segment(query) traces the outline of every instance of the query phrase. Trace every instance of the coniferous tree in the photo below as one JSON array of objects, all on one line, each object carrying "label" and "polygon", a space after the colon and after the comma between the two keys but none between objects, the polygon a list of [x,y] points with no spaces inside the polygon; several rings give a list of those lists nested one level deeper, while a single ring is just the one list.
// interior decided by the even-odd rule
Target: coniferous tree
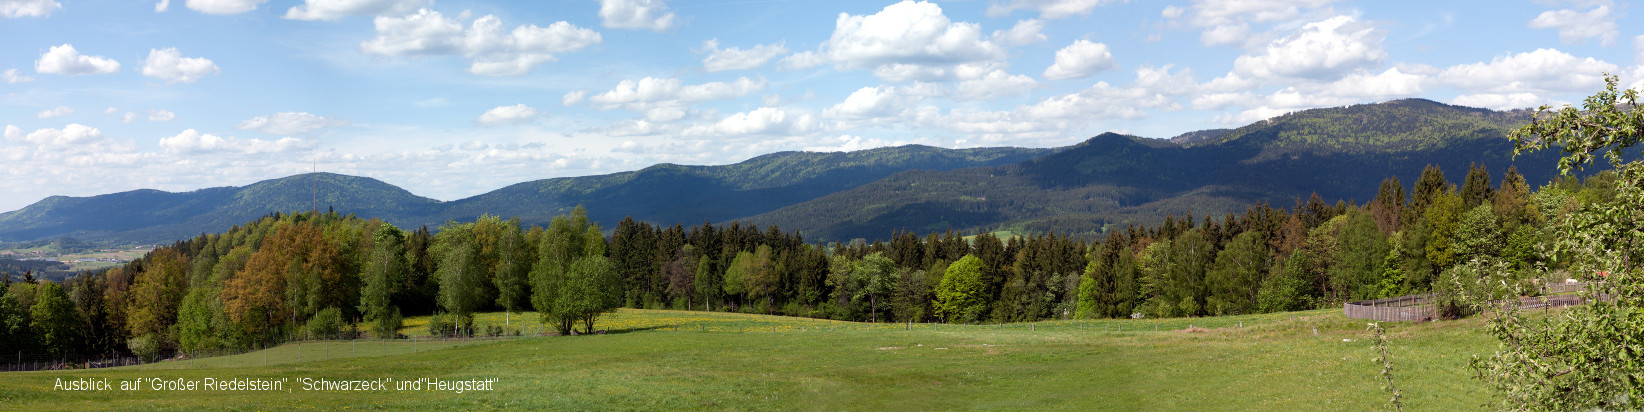
[{"label": "coniferous tree", "polygon": [[1471,209],[1482,203],[1489,202],[1493,197],[1492,183],[1488,172],[1484,166],[1475,163],[1470,165],[1469,171],[1460,190],[1464,208]]}]

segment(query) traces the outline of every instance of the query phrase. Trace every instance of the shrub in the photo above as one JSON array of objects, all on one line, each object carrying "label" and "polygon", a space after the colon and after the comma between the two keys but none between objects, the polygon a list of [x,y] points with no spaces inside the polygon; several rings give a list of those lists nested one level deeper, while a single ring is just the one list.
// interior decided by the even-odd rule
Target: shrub
[{"label": "shrub", "polygon": [[153,362],[159,359],[161,348],[157,338],[152,334],[146,334],[141,336],[128,340],[127,344],[132,353],[138,357],[144,362]]},{"label": "shrub", "polygon": [[341,331],[344,324],[340,310],[335,307],[329,307],[318,312],[309,321],[307,325],[310,333],[317,337],[324,338],[336,338]]}]

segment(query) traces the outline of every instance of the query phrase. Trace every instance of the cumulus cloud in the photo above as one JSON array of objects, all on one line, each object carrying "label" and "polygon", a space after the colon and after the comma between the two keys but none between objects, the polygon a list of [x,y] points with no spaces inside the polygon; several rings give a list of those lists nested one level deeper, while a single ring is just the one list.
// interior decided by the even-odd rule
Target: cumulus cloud
[{"label": "cumulus cloud", "polygon": [[361,52],[389,56],[427,56],[450,55],[462,56],[471,60],[470,73],[495,76],[523,75],[539,64],[555,60],[555,54],[576,51],[603,41],[600,33],[561,21],[542,27],[534,25],[520,25],[509,31],[504,31],[501,19],[490,14],[476,19],[468,27],[435,11],[421,9],[417,13],[401,17],[375,17],[374,22],[376,37],[361,44]]},{"label": "cumulus cloud", "polygon": [[1201,42],[1206,45],[1226,45],[1244,47],[1261,47],[1274,37],[1269,33],[1257,31],[1252,25],[1284,23],[1303,17],[1311,10],[1322,8],[1338,0],[1195,0],[1187,8],[1168,6],[1161,12],[1161,16],[1170,21],[1201,29]]},{"label": "cumulus cloud", "polygon": [[255,117],[238,123],[235,127],[241,130],[254,130],[264,133],[278,135],[303,134],[329,127],[336,127],[345,126],[350,123],[344,119],[314,115],[306,112],[279,112],[271,115]]},{"label": "cumulus cloud", "polygon": [[619,29],[641,29],[661,32],[675,27],[675,14],[669,11],[665,1],[661,0],[600,0],[601,5],[599,13],[604,27]]},{"label": "cumulus cloud", "polygon": [[892,86],[880,86],[876,87],[863,87],[852,93],[841,102],[824,110],[822,115],[832,118],[863,119],[892,116],[909,111],[923,97]]},{"label": "cumulus cloud", "polygon": [[351,16],[402,16],[432,5],[433,0],[305,0],[303,4],[289,8],[283,18],[297,20],[335,20]]},{"label": "cumulus cloud", "polygon": [[1451,86],[1476,93],[1510,94],[1524,92],[1543,94],[1584,93],[1597,89],[1603,84],[1603,72],[1618,72],[1619,66],[1592,58],[1579,58],[1555,49],[1539,49],[1534,51],[1494,58],[1491,62],[1456,65],[1445,69],[1438,76],[1440,81]]},{"label": "cumulus cloud", "polygon": [[33,77],[24,75],[17,69],[8,69],[0,73],[0,80],[2,80],[9,84],[34,81]]},{"label": "cumulus cloud", "polygon": [[148,110],[147,119],[152,122],[164,122],[174,120],[176,117],[175,113],[167,110],[159,109]]},{"label": "cumulus cloud", "polygon": [[1001,17],[1019,9],[1026,10],[1034,10],[1039,12],[1041,17],[1047,19],[1055,19],[1088,14],[1096,7],[1104,4],[1128,2],[1128,0],[1010,0],[1003,3],[991,3],[985,13],[990,17]]},{"label": "cumulus cloud", "polygon": [[478,117],[477,122],[483,126],[494,126],[524,122],[535,118],[540,112],[536,109],[523,104],[518,104],[511,106],[498,106],[487,111]]},{"label": "cumulus cloud", "polygon": [[585,91],[580,90],[568,92],[562,96],[562,106],[570,106],[581,102],[585,99],[587,92]]},{"label": "cumulus cloud", "polygon": [[1584,12],[1571,9],[1550,10],[1542,13],[1528,23],[1528,27],[1540,29],[1556,29],[1561,41],[1567,44],[1580,44],[1591,38],[1598,38],[1603,45],[1608,46],[1614,43],[1619,34],[1612,9],[1614,3],[1608,0],[1599,0],[1592,9]]},{"label": "cumulus cloud", "polygon": [[1038,86],[1034,79],[1025,75],[1012,75],[1002,70],[995,70],[983,76],[959,82],[950,97],[960,100],[985,100],[1020,94]]},{"label": "cumulus cloud", "polygon": [[186,0],[184,5],[188,8],[202,13],[222,15],[243,13],[255,10],[260,5],[267,2],[269,0]]},{"label": "cumulus cloud", "polygon": [[193,129],[188,129],[176,135],[160,138],[159,145],[170,153],[190,153],[235,152],[247,154],[260,154],[312,149],[315,143],[291,137],[287,137],[276,140],[244,139],[233,137],[220,137],[215,135],[201,133]]},{"label": "cumulus cloud", "polygon": [[39,129],[25,135],[20,128],[9,124],[6,128],[4,135],[6,140],[21,143],[30,143],[38,145],[52,145],[57,146],[88,143],[102,139],[102,133],[98,129],[80,124],[70,124],[61,129],[51,128]]},{"label": "cumulus cloud", "polygon": [[1047,36],[1042,33],[1045,24],[1042,20],[1034,19],[1019,20],[1012,28],[1006,30],[994,31],[992,35],[993,42],[1009,46],[1019,46],[1048,40]]},{"label": "cumulus cloud", "polygon": [[67,75],[105,74],[118,72],[121,66],[117,61],[106,57],[81,55],[71,44],[65,44],[58,46],[53,46],[35,62],[36,73]]},{"label": "cumulus cloud", "polygon": [[[834,31],[815,53],[803,52],[786,57],[779,65],[786,69],[802,69],[829,61],[841,70],[871,68],[876,76],[889,81],[900,81],[954,77],[962,65],[981,66],[1000,65],[1005,55],[1003,48],[985,38],[978,24],[951,21],[937,4],[926,2],[903,1],[886,7],[876,14],[861,16],[840,13]],[[972,70],[980,74],[987,70]]]},{"label": "cumulus cloud", "polygon": [[0,0],[0,16],[8,18],[31,17],[49,17],[53,11],[63,8],[60,4],[53,0]]},{"label": "cumulus cloud", "polygon": [[1505,110],[1534,107],[1549,103],[1548,101],[1533,93],[1481,93],[1460,95],[1451,100],[1452,104],[1463,106]]},{"label": "cumulus cloud", "polygon": [[1332,78],[1355,71],[1369,69],[1382,64],[1388,56],[1382,45],[1384,33],[1372,25],[1359,22],[1351,16],[1337,16],[1307,24],[1295,33],[1270,43],[1258,55],[1242,55],[1234,61],[1234,71],[1243,76],[1254,78],[1304,78],[1313,79]]},{"label": "cumulus cloud", "polygon": [[735,47],[720,49],[716,38],[704,43],[704,49],[710,52],[702,61],[705,70],[710,73],[731,70],[742,70],[753,69],[761,66],[777,56],[788,52],[787,48],[781,44],[756,45],[746,50]]},{"label": "cumulus cloud", "polygon": [[1107,45],[1100,43],[1095,43],[1082,39],[1056,52],[1054,63],[1044,71],[1043,76],[1048,79],[1058,80],[1085,77],[1114,68],[1114,62],[1113,57]]},{"label": "cumulus cloud", "polygon": [[220,73],[219,67],[210,60],[205,58],[191,57],[187,58],[183,57],[178,49],[174,48],[152,49],[144,64],[142,71],[143,75],[164,80],[168,83],[191,83],[208,74]]},{"label": "cumulus cloud", "polygon": [[741,97],[764,89],[767,84],[764,78],[752,79],[743,76],[732,82],[713,82],[691,85],[685,85],[677,78],[664,78],[647,77],[637,80],[623,80],[612,90],[589,97],[588,102],[595,108],[606,110],[622,107],[630,110],[641,111],[659,107],[679,106],[702,101],[732,99]]},{"label": "cumulus cloud", "polygon": [[155,6],[154,10],[158,13],[162,13],[169,10],[170,0],[160,0]]},{"label": "cumulus cloud", "polygon": [[68,115],[74,113],[75,109],[65,106],[60,106],[42,111],[37,113],[37,118],[42,119],[48,119]]},{"label": "cumulus cloud", "polygon": [[694,126],[686,129],[684,133],[691,136],[709,136],[786,135],[809,133],[817,124],[814,116],[807,114],[791,113],[781,108],[762,107],[754,110],[732,114],[714,123]]}]

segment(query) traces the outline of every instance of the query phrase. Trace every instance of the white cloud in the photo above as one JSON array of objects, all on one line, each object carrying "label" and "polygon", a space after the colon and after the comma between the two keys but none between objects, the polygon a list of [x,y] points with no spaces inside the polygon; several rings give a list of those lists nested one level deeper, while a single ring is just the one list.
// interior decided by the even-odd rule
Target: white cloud
[{"label": "white cloud", "polygon": [[1081,39],[1056,52],[1054,63],[1045,69],[1043,76],[1048,79],[1058,80],[1085,77],[1114,68],[1114,60],[1108,46],[1102,43],[1095,43]]},{"label": "white cloud", "polygon": [[1034,79],[1025,75],[1012,75],[1002,70],[996,70],[980,77],[962,81],[955,86],[955,91],[951,97],[961,100],[986,100],[1024,93],[1038,85]]},{"label": "white cloud", "polygon": [[581,102],[585,99],[587,92],[580,90],[568,92],[562,96],[562,106],[570,106]]},{"label": "white cloud", "polygon": [[647,77],[637,80],[625,80],[609,91],[588,97],[588,101],[593,107],[604,110],[622,107],[632,110],[641,111],[657,107],[678,106],[701,101],[732,99],[741,97],[764,89],[766,82],[765,78],[752,79],[743,76],[732,82],[711,82],[693,85],[683,85],[677,78],[662,78]]},{"label": "white cloud", "polygon": [[512,75],[523,75],[540,63],[555,60],[554,54],[575,51],[603,41],[600,33],[561,21],[542,27],[534,25],[521,25],[505,33],[501,20],[493,15],[487,15],[475,20],[466,29],[462,24],[435,11],[421,9],[417,13],[401,17],[377,17],[373,20],[377,37],[361,43],[361,52],[389,56],[422,56],[455,55],[471,59],[470,73],[495,76]]},{"label": "white cloud", "polygon": [[777,56],[789,52],[783,44],[775,44],[757,45],[745,50],[735,47],[720,49],[716,38],[705,42],[704,47],[710,54],[702,60],[705,71],[712,73],[721,71],[754,69],[763,65]]},{"label": "white cloud", "polygon": [[255,10],[259,5],[269,0],[186,0],[184,5],[188,8],[202,13],[222,15],[243,13]]},{"label": "white cloud", "polygon": [[1046,35],[1042,33],[1045,25],[1042,20],[1034,19],[1019,20],[1011,29],[999,31],[994,31],[992,35],[993,42],[1009,46],[1020,46],[1048,40]]},{"label": "white cloud", "polygon": [[160,0],[155,6],[154,10],[158,13],[162,13],[169,10],[170,0]]},{"label": "white cloud", "polygon": [[35,69],[37,73],[68,75],[105,74],[118,72],[121,66],[116,60],[98,56],[88,56],[82,55],[70,44],[65,44],[58,46],[53,46],[35,62]]},{"label": "white cloud", "polygon": [[111,106],[106,109],[105,108],[104,114],[115,114],[119,112],[119,109]]},{"label": "white cloud", "polygon": [[857,151],[896,145],[899,143],[880,139],[866,138],[859,136],[853,136],[848,134],[839,136],[823,141],[829,145],[819,146],[807,146],[802,150],[812,152],[836,152]]},{"label": "white cloud", "polygon": [[1614,43],[1619,33],[1611,8],[1613,4],[1608,0],[1599,0],[1593,9],[1583,12],[1572,9],[1565,9],[1545,11],[1529,22],[1527,27],[1541,29],[1556,29],[1562,42],[1569,44],[1580,44],[1590,38],[1599,38],[1602,45],[1608,46]]},{"label": "white cloud", "polygon": [[134,122],[137,117],[137,114],[133,112],[126,112],[122,117],[121,121],[124,123],[130,123]]},{"label": "white cloud", "polygon": [[40,129],[24,135],[21,129],[11,125],[6,126],[5,138],[10,141],[22,143],[30,143],[38,145],[52,145],[59,146],[63,145],[82,144],[102,139],[101,131],[92,127],[79,124],[70,124],[61,129],[50,128]]},{"label": "white cloud", "polygon": [[434,0],[305,0],[303,4],[289,8],[283,18],[298,20],[336,20],[350,16],[401,16],[409,14],[423,8],[432,6]]},{"label": "white cloud", "polygon": [[816,121],[814,117],[808,114],[791,113],[780,108],[762,107],[751,111],[735,113],[712,124],[693,126],[684,131],[685,135],[698,136],[714,136],[718,137],[729,136],[760,135],[786,135],[807,133],[815,127]]},{"label": "white cloud", "polygon": [[48,119],[68,115],[74,113],[75,109],[65,106],[59,106],[54,108],[42,111],[37,113],[37,118],[42,119]]},{"label": "white cloud", "polygon": [[599,13],[603,27],[621,29],[643,29],[661,32],[675,27],[675,14],[669,11],[664,0],[600,0],[601,5]]},{"label": "white cloud", "polygon": [[1055,19],[1088,14],[1096,7],[1103,4],[1128,2],[1128,0],[1010,0],[1005,3],[991,3],[985,13],[990,17],[998,17],[1007,15],[1016,9],[1037,10],[1042,18]]},{"label": "white cloud", "polygon": [[824,116],[832,118],[861,119],[888,117],[905,113],[921,100],[920,96],[906,93],[894,86],[880,86],[876,87],[863,87],[852,93],[841,102],[823,111]]},{"label": "white cloud", "polygon": [[193,129],[188,129],[176,135],[161,138],[158,144],[169,153],[237,152],[247,154],[259,154],[311,149],[317,145],[313,142],[287,137],[272,141],[259,139],[242,139],[234,137],[221,137],[214,135],[201,133]]},{"label": "white cloud", "polygon": [[973,23],[953,22],[946,17],[938,5],[926,2],[903,1],[886,7],[874,15],[858,16],[842,13],[837,17],[835,29],[830,38],[822,44],[815,55],[799,53],[783,60],[782,66],[789,69],[800,69],[819,62],[831,62],[841,70],[869,68],[882,79],[895,81],[952,77],[957,65],[1001,62],[1005,56],[1004,50],[996,44],[983,38],[979,25]]},{"label": "white cloud", "polygon": [[17,69],[8,69],[3,72],[0,72],[0,80],[2,80],[9,84],[34,81],[33,77],[24,75]]},{"label": "white cloud", "polygon": [[499,106],[488,110],[478,117],[477,122],[483,126],[494,126],[524,122],[532,119],[539,115],[539,111],[524,104],[519,104],[511,106]]},{"label": "white cloud", "polygon": [[815,52],[809,51],[805,51],[792,54],[780,60],[777,66],[779,70],[802,70],[818,66],[826,63],[821,56]]},{"label": "white cloud", "polygon": [[152,122],[164,122],[174,120],[176,117],[175,113],[167,110],[159,109],[148,110],[147,119]]},{"label": "white cloud", "polygon": [[1488,93],[1459,95],[1450,102],[1455,105],[1503,110],[1538,107],[1543,104],[1549,104],[1554,103],[1533,93],[1523,92],[1519,93],[1510,93],[1502,94]]},{"label": "white cloud", "polygon": [[349,124],[348,120],[310,114],[305,112],[280,112],[265,116],[259,116],[241,122],[234,127],[243,130],[254,130],[269,134],[279,135],[302,134],[312,132],[323,128],[344,126]]},{"label": "white cloud", "polygon": [[0,0],[0,16],[8,18],[31,17],[49,17],[53,11],[63,8],[60,4],[53,0]]},{"label": "white cloud", "polygon": [[162,79],[168,83],[191,83],[208,74],[220,73],[220,68],[207,58],[190,57],[188,58],[182,57],[180,51],[174,47],[164,49],[152,49],[142,68],[142,75]]},{"label": "white cloud", "polygon": [[1168,6],[1160,13],[1167,20],[1175,21],[1185,17],[1185,25],[1201,29],[1201,42],[1208,46],[1225,45],[1244,47],[1259,47],[1269,42],[1274,36],[1269,33],[1257,33],[1251,25],[1258,24],[1273,24],[1286,23],[1304,16],[1311,10],[1322,8],[1338,0],[1194,0],[1188,8]]},{"label": "white cloud", "polygon": [[1358,22],[1351,16],[1336,16],[1325,20],[1307,24],[1295,33],[1272,42],[1259,55],[1243,55],[1235,60],[1234,71],[1250,78],[1304,78],[1315,79],[1334,78],[1353,71],[1369,69],[1381,64],[1388,56],[1381,44],[1384,36],[1382,31],[1369,24]]},{"label": "white cloud", "polygon": [[1592,58],[1582,59],[1554,49],[1539,49],[1534,51],[1494,58],[1491,62],[1457,65],[1445,69],[1438,75],[1440,82],[1474,93],[1508,94],[1522,92],[1546,94],[1577,93],[1587,93],[1600,87],[1603,83],[1603,72],[1616,73],[1620,68],[1616,65]]}]

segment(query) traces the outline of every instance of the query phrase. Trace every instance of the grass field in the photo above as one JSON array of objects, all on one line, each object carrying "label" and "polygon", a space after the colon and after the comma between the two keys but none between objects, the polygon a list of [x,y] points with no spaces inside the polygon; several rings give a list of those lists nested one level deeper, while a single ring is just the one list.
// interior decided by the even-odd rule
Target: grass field
[{"label": "grass field", "polygon": [[[620,409],[847,410],[1016,409],[1111,410],[1375,410],[1387,407],[1365,322],[1343,318],[1338,310],[1221,318],[1044,322],[988,326],[928,325],[868,324],[766,316],[691,312],[623,310],[598,325],[610,334],[566,337],[529,337],[496,341],[304,343],[302,362],[294,360],[294,344],[240,355],[100,370],[5,373],[0,376],[0,409],[49,410],[211,408],[282,409]],[[1420,324],[1387,324],[1399,387],[1405,391],[1404,405],[1412,410],[1483,409],[1488,396],[1466,367],[1471,356],[1494,348],[1476,320]],[[300,379],[493,380],[493,390],[468,392],[375,390],[355,392],[303,390]],[[206,378],[284,379],[286,392],[157,390],[118,390],[119,383],[140,379],[202,381]],[[57,379],[109,379],[116,391],[55,391]],[[515,323],[534,323],[529,313],[514,315]]]}]

